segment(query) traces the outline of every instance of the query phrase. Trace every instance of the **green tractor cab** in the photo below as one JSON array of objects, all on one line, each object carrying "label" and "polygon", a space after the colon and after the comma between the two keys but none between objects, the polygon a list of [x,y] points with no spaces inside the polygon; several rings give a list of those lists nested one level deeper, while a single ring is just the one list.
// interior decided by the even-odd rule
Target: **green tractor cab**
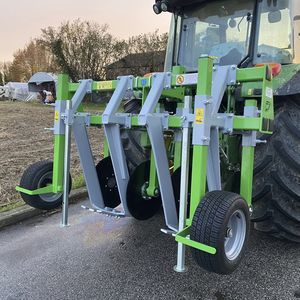
[{"label": "green tractor cab", "polygon": [[[255,1],[251,0],[195,1],[156,1],[155,6],[167,5],[167,10],[173,14],[165,70],[171,70],[173,65],[181,65],[188,73],[196,70],[198,57],[205,54],[215,57],[216,65],[226,65],[235,64],[240,68],[246,69],[255,66],[269,65],[272,69],[273,77],[273,90],[275,106],[275,118],[273,126],[274,132],[272,136],[263,136],[262,140],[267,140],[267,144],[261,144],[256,147],[256,153],[253,190],[253,212],[252,219],[257,230],[269,233],[274,236],[296,242],[300,242],[300,186],[299,145],[300,113],[299,109],[300,98],[300,3],[296,0],[269,0]],[[237,101],[250,96],[254,98],[260,97],[262,93],[261,87],[257,82],[245,83],[235,91],[235,97]],[[164,12],[161,10],[156,8],[156,12]]]},{"label": "green tractor cab", "polygon": [[[296,83],[299,69],[297,63],[297,46],[299,35],[297,30],[298,8],[296,1],[247,0],[185,1],[156,1],[153,6],[155,13],[169,12],[173,14],[166,60],[165,71],[144,77],[122,76],[112,81],[97,82],[87,79],[77,83],[70,83],[67,75],[60,75],[54,119],[54,148],[53,163],[41,163],[30,167],[24,174],[19,187],[23,199],[32,206],[47,209],[59,206],[63,201],[63,226],[68,224],[68,196],[70,185],[69,167],[70,161],[70,137],[73,133],[85,178],[92,211],[116,217],[132,217],[141,221],[151,218],[162,208],[164,213],[166,228],[161,231],[172,236],[178,243],[176,272],[185,272],[185,247],[190,247],[197,263],[206,270],[221,274],[230,274],[237,268],[245,252],[252,219],[257,229],[288,241],[300,242],[300,193],[299,138],[300,116]],[[111,91],[113,94],[104,112],[91,114],[82,110],[82,102],[85,95],[94,91]],[[104,159],[95,166],[86,129],[91,126],[105,128]],[[140,100],[124,101],[127,91],[142,95]]]}]

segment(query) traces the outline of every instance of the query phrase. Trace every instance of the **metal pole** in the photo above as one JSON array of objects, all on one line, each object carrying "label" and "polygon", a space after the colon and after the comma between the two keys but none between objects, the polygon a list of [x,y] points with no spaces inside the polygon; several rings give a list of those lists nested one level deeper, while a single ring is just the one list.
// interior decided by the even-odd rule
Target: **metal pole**
[{"label": "metal pole", "polygon": [[[181,173],[180,192],[179,220],[179,231],[183,230],[186,226],[185,222],[187,213],[187,205],[189,174],[189,163],[190,141],[190,128],[188,127],[183,128],[182,151]],[[186,271],[185,260],[185,245],[181,243],[178,243],[177,264],[174,268],[175,271],[181,273]],[[192,97],[188,96],[185,97],[184,108],[189,110],[190,109]]]},{"label": "metal pole", "polygon": [[69,122],[68,115],[71,111],[72,105],[72,101],[67,99],[66,104],[66,110],[67,116],[66,120],[67,120],[65,127],[65,142],[64,163],[64,176],[63,187],[64,185],[63,194],[63,199],[62,220],[62,227],[67,227],[69,226],[68,221],[68,215],[69,193],[69,179],[70,163],[70,159],[71,137],[71,126]]}]

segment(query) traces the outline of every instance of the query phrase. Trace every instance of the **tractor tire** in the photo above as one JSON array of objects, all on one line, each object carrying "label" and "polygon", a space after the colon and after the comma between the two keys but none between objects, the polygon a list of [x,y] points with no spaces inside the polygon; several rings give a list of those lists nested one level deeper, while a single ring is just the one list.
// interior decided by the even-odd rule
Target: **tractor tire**
[{"label": "tractor tire", "polygon": [[[122,142],[124,149],[126,158],[128,163],[128,167],[130,172],[133,170],[143,162],[147,161],[149,158],[149,154],[145,148],[140,144],[142,130],[121,130],[121,136]],[[133,99],[125,102],[124,107],[124,112],[128,113],[137,114],[141,111],[141,100],[137,99]]]},{"label": "tractor tire", "polygon": [[195,212],[190,230],[190,236],[191,240],[216,248],[217,252],[214,255],[192,248],[192,253],[198,265],[208,271],[223,275],[230,274],[236,270],[240,263],[245,251],[249,234],[250,226],[250,219],[248,203],[239,195],[234,193],[223,191],[214,191],[208,193],[201,201]]},{"label": "tractor tire", "polygon": [[253,188],[253,212],[252,219],[255,229],[269,234],[278,238],[294,242],[300,243],[300,102],[292,97],[277,101],[276,114],[274,125],[274,132],[272,136],[263,136],[259,138],[269,141],[267,144],[259,144],[256,148]]},{"label": "tractor tire", "polygon": [[[53,169],[53,162],[49,161],[40,161],[28,167],[25,171],[21,179],[20,184],[21,187],[30,190],[34,190],[45,187],[52,183]],[[26,204],[38,209],[45,210],[50,210],[55,209],[61,206],[63,199],[63,193],[56,194],[52,193],[40,195],[28,195],[20,192],[22,198]],[[69,192],[71,191],[72,181],[70,176]]]}]

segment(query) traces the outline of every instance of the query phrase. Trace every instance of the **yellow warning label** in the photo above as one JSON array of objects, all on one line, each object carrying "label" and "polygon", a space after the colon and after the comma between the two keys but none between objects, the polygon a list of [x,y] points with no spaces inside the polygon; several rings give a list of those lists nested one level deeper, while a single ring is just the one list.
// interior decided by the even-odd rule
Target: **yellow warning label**
[{"label": "yellow warning label", "polygon": [[196,109],[196,121],[195,119],[196,124],[200,125],[203,124],[204,120],[204,110],[203,108],[200,108]]},{"label": "yellow warning label", "polygon": [[55,121],[58,121],[59,119],[59,111],[55,111]]},{"label": "yellow warning label", "polygon": [[97,90],[112,90],[113,88],[113,81],[100,81],[102,82],[98,82],[97,86]]}]

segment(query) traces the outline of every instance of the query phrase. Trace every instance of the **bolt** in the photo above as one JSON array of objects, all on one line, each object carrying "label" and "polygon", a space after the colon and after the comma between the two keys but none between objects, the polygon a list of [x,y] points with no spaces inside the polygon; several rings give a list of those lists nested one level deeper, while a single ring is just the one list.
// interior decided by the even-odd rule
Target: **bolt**
[{"label": "bolt", "polygon": [[226,237],[231,238],[233,237],[233,232],[232,228],[227,228]]},{"label": "bolt", "polygon": [[252,216],[253,212],[253,208],[254,207],[250,206],[249,209],[250,216]]},{"label": "bolt", "polygon": [[234,65],[232,65],[231,68],[232,70],[236,70],[236,66]]}]

